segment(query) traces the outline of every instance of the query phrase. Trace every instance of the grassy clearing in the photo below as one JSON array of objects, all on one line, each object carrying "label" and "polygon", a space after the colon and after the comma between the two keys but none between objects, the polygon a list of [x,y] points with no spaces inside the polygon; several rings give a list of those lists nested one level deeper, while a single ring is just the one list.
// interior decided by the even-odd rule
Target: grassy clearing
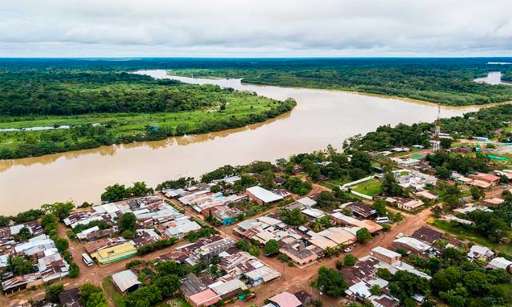
[{"label": "grassy clearing", "polygon": [[107,299],[111,299],[116,307],[125,307],[124,296],[120,293],[119,293],[115,287],[112,282],[112,278],[110,277],[106,277],[102,282],[102,287],[106,295]]},{"label": "grassy clearing", "polygon": [[474,233],[468,232],[467,230],[455,225],[453,225],[449,222],[436,219],[432,224],[434,226],[451,234],[455,235],[458,239],[463,240],[467,240],[472,241],[480,245],[486,246],[492,249],[508,255],[512,255],[512,245],[508,244],[498,244],[490,241],[486,238]]},{"label": "grassy clearing", "polygon": [[374,178],[374,179],[369,180],[359,184],[353,187],[352,190],[369,196],[374,196],[380,194],[382,191],[382,185],[380,181],[380,180]]},{"label": "grassy clearing", "polygon": [[328,180],[319,182],[319,184],[326,187],[330,189],[334,189],[335,187],[339,187],[345,183],[349,182],[348,181],[343,179],[330,179]]},{"label": "grassy clearing", "polygon": [[158,304],[157,307],[192,307],[185,299],[181,298],[174,298],[172,299],[167,301],[163,303]]}]

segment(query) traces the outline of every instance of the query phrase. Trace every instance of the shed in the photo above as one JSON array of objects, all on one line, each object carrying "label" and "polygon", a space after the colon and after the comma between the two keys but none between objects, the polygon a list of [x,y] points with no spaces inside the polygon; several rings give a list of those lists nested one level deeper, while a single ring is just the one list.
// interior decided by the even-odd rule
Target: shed
[{"label": "shed", "polygon": [[129,292],[133,291],[137,289],[141,283],[138,279],[137,275],[131,270],[126,270],[113,274],[112,276],[112,280],[115,286],[122,292]]}]

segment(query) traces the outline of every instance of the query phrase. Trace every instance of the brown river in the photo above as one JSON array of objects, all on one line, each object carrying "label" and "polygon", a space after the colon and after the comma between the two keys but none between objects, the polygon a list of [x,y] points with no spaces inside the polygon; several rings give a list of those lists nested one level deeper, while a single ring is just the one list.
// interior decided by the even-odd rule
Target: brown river
[{"label": "brown river", "polygon": [[[294,98],[299,103],[292,112],[262,123],[225,131],[198,135],[171,138],[161,141],[109,146],[93,149],[14,160],[0,160],[0,214],[7,215],[38,207],[44,203],[71,200],[79,204],[84,201],[98,202],[101,193],[106,186],[116,183],[130,184],[136,181],[144,181],[152,186],[166,180],[183,176],[196,176],[226,164],[238,165],[256,160],[272,161],[292,154],[322,149],[331,144],[336,147],[341,147],[343,140],[356,134],[371,131],[383,124],[411,123],[436,120],[437,107],[431,104],[338,91],[253,85],[243,84],[237,79],[196,79],[171,77],[185,82],[217,84],[221,86],[250,91],[276,99]],[[442,107],[440,116],[447,117],[458,115],[477,108],[452,108]],[[156,78],[168,78],[164,70],[141,71]]]}]

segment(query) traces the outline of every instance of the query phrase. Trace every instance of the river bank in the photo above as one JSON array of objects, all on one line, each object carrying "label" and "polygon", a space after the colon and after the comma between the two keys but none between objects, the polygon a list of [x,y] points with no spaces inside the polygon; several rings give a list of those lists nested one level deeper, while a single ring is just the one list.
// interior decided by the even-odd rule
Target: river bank
[{"label": "river bank", "polygon": [[[105,187],[114,183],[130,184],[136,181],[144,181],[153,186],[166,180],[183,176],[197,176],[226,164],[238,165],[257,160],[271,161],[294,154],[322,149],[331,144],[339,149],[344,139],[374,130],[381,125],[394,125],[401,123],[432,122],[437,116],[437,106],[428,104],[421,104],[394,99],[362,95],[339,91],[261,86],[241,84],[239,80],[225,79],[217,80],[193,79],[197,83],[210,83],[256,93],[274,99],[282,100],[291,97],[297,101],[297,106],[292,112],[262,123],[241,128],[192,136],[174,137],[159,141],[116,145],[33,158],[0,161],[0,214],[9,214],[37,207],[44,203],[69,200],[79,203],[84,201],[97,202],[101,193]],[[451,117],[478,109],[441,107],[441,117]],[[153,71],[156,76],[166,76],[165,71]]]}]

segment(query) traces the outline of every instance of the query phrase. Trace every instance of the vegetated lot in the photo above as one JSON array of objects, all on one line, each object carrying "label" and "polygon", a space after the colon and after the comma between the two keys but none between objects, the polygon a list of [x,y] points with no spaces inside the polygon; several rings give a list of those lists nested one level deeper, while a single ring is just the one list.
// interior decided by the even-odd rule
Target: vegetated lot
[{"label": "vegetated lot", "polygon": [[382,191],[382,185],[380,181],[380,180],[374,178],[367,181],[361,183],[353,187],[352,190],[356,191],[356,192],[364,194],[370,196],[374,196],[380,194]]},{"label": "vegetated lot", "polygon": [[102,287],[106,294],[106,297],[111,298],[113,302],[116,307],[123,307],[125,306],[124,297],[115,287],[112,281],[112,279],[110,276],[105,278],[102,282]]},{"label": "vegetated lot", "polygon": [[458,237],[459,239],[472,241],[478,244],[480,244],[501,252],[510,256],[512,256],[512,244],[501,244],[492,242],[486,238],[478,234],[469,232],[461,227],[456,225],[451,224],[450,222],[439,220],[435,220],[432,224],[436,227],[447,232],[452,234]]},{"label": "vegetated lot", "polygon": [[[0,159],[17,158],[124,143],[148,140],[159,140],[170,136],[202,133],[244,126],[251,123],[260,122],[291,110],[295,105],[294,100],[278,101],[245,92],[240,92],[211,85],[189,85],[170,80],[157,81],[148,77],[124,73],[104,72],[63,71],[53,72],[33,72],[0,73]],[[60,129],[44,130],[2,131],[2,129],[18,129],[35,127],[54,128]]]}]

